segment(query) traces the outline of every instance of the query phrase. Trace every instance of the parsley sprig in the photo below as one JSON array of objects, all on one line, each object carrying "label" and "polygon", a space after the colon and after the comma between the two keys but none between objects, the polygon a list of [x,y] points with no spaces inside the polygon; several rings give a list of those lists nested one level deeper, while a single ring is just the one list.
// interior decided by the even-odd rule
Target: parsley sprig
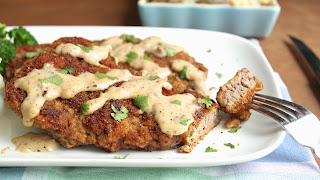
[{"label": "parsley sprig", "polygon": [[236,133],[241,127],[241,126],[237,127],[232,127],[231,130],[227,131],[231,133]]},{"label": "parsley sprig", "polygon": [[133,35],[132,35],[123,34],[119,37],[124,41],[136,42],[137,40],[135,36]]},{"label": "parsley sprig", "polygon": [[90,105],[86,103],[84,103],[83,105],[82,103],[81,109],[81,113],[82,115],[90,109]]},{"label": "parsley sprig", "polygon": [[115,108],[113,104],[111,104],[111,109],[112,109],[114,113],[111,113],[111,116],[116,120],[120,122],[121,122],[121,120],[126,118],[128,115],[129,111],[122,105],[120,109],[120,111],[119,111]]},{"label": "parsley sprig", "polygon": [[165,48],[168,58],[169,57],[173,57],[177,52],[175,49],[168,47]]},{"label": "parsley sprig", "polygon": [[111,80],[114,80],[119,79],[117,77],[109,76],[103,73],[97,72],[96,71],[95,75],[98,79],[102,79],[107,78]]},{"label": "parsley sprig", "polygon": [[63,77],[62,79],[59,75],[55,75],[44,79],[37,79],[41,82],[46,84],[49,83],[50,83],[58,85],[60,85],[64,82]]},{"label": "parsley sprig", "polygon": [[149,80],[154,80],[158,79],[158,76],[151,76],[150,75]]},{"label": "parsley sprig", "polygon": [[230,147],[232,149],[236,148],[235,147],[233,144],[230,143],[226,143],[223,145]]},{"label": "parsley sprig", "polygon": [[32,58],[39,55],[41,52],[45,50],[46,49],[37,48],[36,52],[28,52],[24,55],[28,58]]},{"label": "parsley sprig", "polygon": [[213,103],[211,99],[209,98],[202,98],[204,99],[199,99],[197,102],[200,104],[205,104],[207,109],[211,110],[213,108],[210,107]]},{"label": "parsley sprig", "polygon": [[114,159],[126,159],[127,158],[129,154],[127,154],[121,158],[120,156],[114,156]]},{"label": "parsley sprig", "polygon": [[150,57],[146,55],[145,56],[144,54],[143,59],[150,61],[152,61],[154,60]]},{"label": "parsley sprig", "polygon": [[133,62],[138,56],[138,54],[134,52],[131,52],[127,54],[126,57],[127,58],[126,62],[129,63]]},{"label": "parsley sprig", "polygon": [[190,121],[192,119],[182,118],[181,117],[180,122],[181,124],[185,126],[187,126],[188,121]]},{"label": "parsley sprig", "polygon": [[174,104],[181,105],[181,101],[179,100],[175,100],[170,102],[172,103],[170,104]]},{"label": "parsley sprig", "polygon": [[76,44],[76,46],[80,47],[84,52],[89,53],[89,51],[93,49],[93,47],[89,47],[80,45],[81,44]]},{"label": "parsley sprig", "polygon": [[67,74],[70,73],[70,74],[74,73],[75,69],[74,71],[74,68],[68,67],[64,67],[66,68],[61,69],[59,72],[63,74]]},{"label": "parsley sprig", "polygon": [[218,78],[220,79],[223,75],[220,73],[215,73]]},{"label": "parsley sprig", "polygon": [[183,66],[183,69],[179,72],[179,76],[181,79],[185,79],[186,77],[188,67],[187,66]]},{"label": "parsley sprig", "polygon": [[144,110],[148,105],[148,96],[136,96],[134,99],[134,100],[133,104],[138,107],[142,110]]},{"label": "parsley sprig", "polygon": [[213,148],[209,146],[209,148],[208,146],[205,150],[205,152],[217,152],[217,149],[213,149]]}]

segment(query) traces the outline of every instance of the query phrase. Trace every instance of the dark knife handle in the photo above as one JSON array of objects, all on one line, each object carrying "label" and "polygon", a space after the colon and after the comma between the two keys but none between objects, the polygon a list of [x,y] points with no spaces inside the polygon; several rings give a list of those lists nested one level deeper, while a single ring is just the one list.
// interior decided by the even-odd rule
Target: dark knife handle
[{"label": "dark knife handle", "polygon": [[318,57],[316,55],[305,43],[298,39],[292,36],[289,36],[290,38],[293,42],[295,46],[303,57],[305,61],[308,65],[311,70],[314,77],[311,79],[315,82],[312,82],[318,85],[319,88],[320,86],[320,61]]}]

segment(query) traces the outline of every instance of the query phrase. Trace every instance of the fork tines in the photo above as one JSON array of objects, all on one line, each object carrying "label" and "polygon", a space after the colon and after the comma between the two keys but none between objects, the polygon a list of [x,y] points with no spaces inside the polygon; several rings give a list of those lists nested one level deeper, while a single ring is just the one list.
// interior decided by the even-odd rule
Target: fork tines
[{"label": "fork tines", "polygon": [[248,104],[247,105],[251,108],[274,119],[279,123],[282,125],[285,125],[298,119],[307,114],[309,114],[309,111],[303,107],[297,104],[284,100],[270,96],[258,94],[255,94],[255,96],[252,102]]}]

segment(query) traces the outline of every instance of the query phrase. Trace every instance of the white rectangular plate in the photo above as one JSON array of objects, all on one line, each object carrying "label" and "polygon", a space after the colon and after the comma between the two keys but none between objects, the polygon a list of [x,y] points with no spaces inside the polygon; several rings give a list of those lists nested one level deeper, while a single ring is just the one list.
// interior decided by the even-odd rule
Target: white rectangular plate
[{"label": "white rectangular plate", "polygon": [[[270,119],[254,112],[250,119],[246,122],[242,124],[242,128],[236,133],[230,133],[223,126],[225,119],[189,154],[177,153],[177,150],[157,151],[149,152],[141,151],[123,150],[113,153],[106,152],[94,146],[80,147],[69,149],[61,147],[56,151],[48,153],[27,153],[15,152],[15,147],[11,142],[12,138],[23,135],[28,132],[41,132],[43,131],[33,127],[32,128],[24,127],[20,119],[10,110],[3,105],[3,90],[2,90],[0,104],[0,150],[10,146],[11,150],[4,154],[0,154],[0,166],[70,166],[141,167],[169,167],[214,166],[232,164],[249,161],[260,158],[270,153],[280,145],[285,135],[284,131],[274,122]],[[125,33],[132,34],[140,38],[145,38],[149,36],[160,36],[166,42],[184,47],[197,61],[203,63],[209,70],[208,78],[206,83],[208,87],[214,86],[213,93],[216,94],[218,87],[222,85],[235,75],[238,69],[246,67],[263,82],[265,89],[260,93],[281,97],[280,92],[274,77],[272,68],[261,51],[246,39],[233,35],[217,32],[198,30],[182,29],[160,28],[132,27],[112,27],[90,26],[27,26],[26,28],[33,34],[40,43],[50,43],[61,37],[68,36],[78,36],[86,38],[90,40],[98,40]],[[218,150],[217,152],[205,152],[206,147],[210,146]],[[114,159],[114,155],[122,157],[129,153],[127,159]],[[226,143],[231,143],[235,145],[234,149],[223,145]],[[216,73],[223,74],[220,79]],[[215,95],[211,96],[215,100]]]}]

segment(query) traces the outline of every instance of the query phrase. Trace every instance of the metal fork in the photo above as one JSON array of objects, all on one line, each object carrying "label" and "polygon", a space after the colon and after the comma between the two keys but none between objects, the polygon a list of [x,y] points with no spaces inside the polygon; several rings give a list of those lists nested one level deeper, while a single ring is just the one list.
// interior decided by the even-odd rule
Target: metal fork
[{"label": "metal fork", "polygon": [[275,120],[279,124],[281,125],[283,129],[287,131],[298,143],[302,145],[310,148],[314,153],[319,160],[320,158],[320,123],[318,118],[311,112],[305,108],[297,104],[284,100],[270,96],[260,94],[256,94],[252,102],[245,105],[258,112],[268,116]]}]

